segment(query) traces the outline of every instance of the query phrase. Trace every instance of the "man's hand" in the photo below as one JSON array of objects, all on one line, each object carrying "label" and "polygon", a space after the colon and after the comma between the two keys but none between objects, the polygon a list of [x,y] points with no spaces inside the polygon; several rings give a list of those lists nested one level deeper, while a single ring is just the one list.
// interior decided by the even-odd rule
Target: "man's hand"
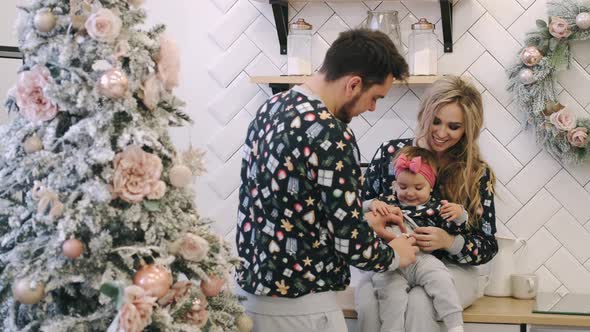
[{"label": "man's hand", "polygon": [[399,267],[403,268],[408,266],[416,261],[416,254],[420,249],[415,245],[416,241],[414,238],[408,238],[405,236],[400,236],[389,242],[388,244],[393,248],[397,255],[399,260]]},{"label": "man's hand", "polygon": [[371,212],[365,213],[365,218],[373,230],[377,235],[379,237],[385,241],[388,242],[396,238],[396,235],[392,232],[386,229],[387,222],[391,222],[391,216],[384,216]]},{"label": "man's hand", "polygon": [[457,204],[455,203],[451,203],[446,200],[441,200],[442,207],[440,211],[441,215],[445,220],[450,221],[457,219],[462,215],[464,210],[462,206],[462,205]]}]

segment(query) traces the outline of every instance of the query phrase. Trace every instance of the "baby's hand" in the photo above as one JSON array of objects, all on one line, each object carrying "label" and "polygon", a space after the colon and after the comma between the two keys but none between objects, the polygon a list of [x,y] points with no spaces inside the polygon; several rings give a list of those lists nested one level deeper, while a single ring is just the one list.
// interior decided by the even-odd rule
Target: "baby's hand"
[{"label": "baby's hand", "polygon": [[441,215],[445,220],[450,221],[457,219],[462,215],[464,210],[462,205],[454,203],[451,203],[446,200],[441,200],[442,207],[440,211]]},{"label": "baby's hand", "polygon": [[370,207],[370,211],[371,211],[376,214],[378,214],[382,216],[385,216],[389,214],[395,213],[395,211],[394,206],[388,204],[384,202],[374,199],[371,203]]}]

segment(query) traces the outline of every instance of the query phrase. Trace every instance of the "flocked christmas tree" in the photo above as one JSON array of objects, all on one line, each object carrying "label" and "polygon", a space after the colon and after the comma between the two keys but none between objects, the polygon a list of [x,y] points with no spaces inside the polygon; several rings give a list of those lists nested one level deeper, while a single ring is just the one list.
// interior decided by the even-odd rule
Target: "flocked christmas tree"
[{"label": "flocked christmas tree", "polygon": [[174,149],[167,132],[168,127],[182,125],[191,120],[181,110],[183,103],[171,94],[178,81],[178,54],[175,44],[163,34],[164,26],[158,26],[146,31],[139,29],[145,18],[141,0],[36,0],[20,8],[16,31],[25,60],[18,74],[17,85],[8,95],[6,109],[19,114],[12,122],[0,128],[0,331],[19,331],[248,331],[252,321],[246,316],[236,297],[227,290],[227,277],[236,260],[230,256],[230,247],[208,229],[209,222],[198,216],[189,187],[192,177],[202,172],[201,153],[193,149],[180,154]]}]

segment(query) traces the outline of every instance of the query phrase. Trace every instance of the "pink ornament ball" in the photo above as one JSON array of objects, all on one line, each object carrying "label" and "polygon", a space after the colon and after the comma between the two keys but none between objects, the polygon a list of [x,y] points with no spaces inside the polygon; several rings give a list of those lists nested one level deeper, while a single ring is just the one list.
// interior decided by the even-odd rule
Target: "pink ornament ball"
[{"label": "pink ornament ball", "polygon": [[75,259],[79,258],[82,254],[84,250],[84,246],[82,242],[80,240],[76,239],[72,239],[65,241],[62,246],[62,248],[64,256],[70,259]]},{"label": "pink ornament ball", "polygon": [[201,289],[204,295],[208,296],[206,297],[211,297],[215,296],[219,294],[222,288],[225,283],[225,279],[217,276],[213,275],[209,276],[208,280],[202,280],[201,285]]}]

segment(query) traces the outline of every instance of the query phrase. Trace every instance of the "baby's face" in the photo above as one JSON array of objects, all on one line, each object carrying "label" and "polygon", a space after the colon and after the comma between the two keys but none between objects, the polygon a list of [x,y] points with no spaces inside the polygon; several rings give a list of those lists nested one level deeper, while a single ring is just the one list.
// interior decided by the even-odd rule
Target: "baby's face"
[{"label": "baby's face", "polygon": [[395,188],[398,200],[403,203],[411,206],[415,206],[423,204],[429,200],[432,189],[430,185],[424,176],[420,174],[416,174],[409,171],[404,171],[396,176],[396,181]]}]

